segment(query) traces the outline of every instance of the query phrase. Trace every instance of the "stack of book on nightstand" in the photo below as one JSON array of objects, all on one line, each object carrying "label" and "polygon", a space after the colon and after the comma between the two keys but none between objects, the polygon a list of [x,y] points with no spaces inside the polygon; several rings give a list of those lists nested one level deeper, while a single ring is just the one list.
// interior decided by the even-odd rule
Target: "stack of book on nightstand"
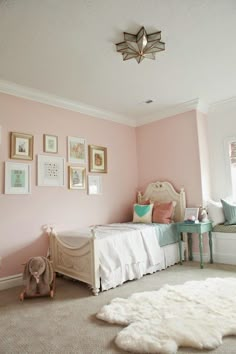
[{"label": "stack of book on nightstand", "polygon": [[184,223],[190,224],[194,224],[199,223],[199,220],[195,220],[187,219],[188,220],[184,220]]}]

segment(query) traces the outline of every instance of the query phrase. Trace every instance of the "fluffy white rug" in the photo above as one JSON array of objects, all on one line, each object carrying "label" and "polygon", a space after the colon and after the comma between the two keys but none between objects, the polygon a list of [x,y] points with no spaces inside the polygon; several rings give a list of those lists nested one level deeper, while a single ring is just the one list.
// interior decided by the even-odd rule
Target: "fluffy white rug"
[{"label": "fluffy white rug", "polygon": [[105,305],[97,314],[97,318],[101,319],[108,322],[128,326],[116,336],[116,344],[124,350],[139,353],[166,353],[171,354],[176,353],[179,346],[201,349],[211,349],[215,348],[221,344],[223,336],[232,335],[236,335],[236,278],[209,278],[204,281],[189,281],[182,285],[171,286],[167,285],[158,291],[146,292],[138,293],[134,294],[127,299],[119,298],[115,298],[109,305]]}]

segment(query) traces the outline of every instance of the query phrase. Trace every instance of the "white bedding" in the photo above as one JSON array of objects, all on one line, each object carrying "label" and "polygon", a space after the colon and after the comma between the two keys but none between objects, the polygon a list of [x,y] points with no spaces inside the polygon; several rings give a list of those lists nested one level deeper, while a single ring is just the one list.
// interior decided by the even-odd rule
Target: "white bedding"
[{"label": "white bedding", "polygon": [[[88,284],[92,289],[94,295],[98,295],[101,290],[106,290],[117,286],[128,280],[136,279],[141,277],[145,274],[149,274],[166,268],[179,262],[179,246],[178,237],[175,224],[166,225],[162,224],[162,228],[159,227],[160,224],[140,224],[128,223],[126,224],[117,224],[119,229],[113,230],[114,224],[97,226],[81,230],[74,230],[57,233],[55,227],[48,225],[50,239],[50,254],[53,264],[55,272],[60,273]],[[148,185],[144,194],[138,192],[138,202],[141,203],[147,200],[162,202],[176,201],[175,215],[174,218],[175,222],[183,221],[186,203],[185,198],[185,193],[183,187],[178,193],[169,182],[162,182],[158,181]],[[184,245],[182,242],[182,255],[184,255]]]},{"label": "white bedding", "polygon": [[[158,237],[158,230],[151,224],[117,223],[113,224],[96,226],[95,231],[95,236],[98,241],[99,253],[99,262],[100,266],[99,270],[101,281],[102,291],[123,283],[123,281],[141,278],[144,274],[165,268],[165,255],[159,246]],[[91,231],[88,228],[83,230],[77,230],[62,232],[56,235],[59,241],[70,247],[80,247],[88,242],[88,238],[92,237]]]}]

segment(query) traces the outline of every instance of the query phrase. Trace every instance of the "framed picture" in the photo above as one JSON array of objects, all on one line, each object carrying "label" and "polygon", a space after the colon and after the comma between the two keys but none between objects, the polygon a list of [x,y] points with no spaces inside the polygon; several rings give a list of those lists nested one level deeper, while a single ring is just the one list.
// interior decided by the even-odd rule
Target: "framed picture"
[{"label": "framed picture", "polygon": [[10,158],[13,159],[32,160],[33,158],[33,136],[28,134],[21,133],[11,132],[10,139]]},{"label": "framed picture", "polygon": [[68,166],[68,183],[69,189],[85,189],[85,185],[86,169],[83,167]]},{"label": "framed picture", "polygon": [[51,153],[57,153],[58,151],[58,138],[57,136],[44,134],[44,152]]},{"label": "framed picture", "polygon": [[107,173],[107,148],[99,146],[91,145],[89,145],[89,170],[90,172]]},{"label": "framed picture", "polygon": [[5,165],[5,194],[30,194],[31,192],[31,165],[29,164],[20,163],[6,162]]},{"label": "framed picture", "polygon": [[199,210],[199,208],[186,208],[185,211],[184,220],[188,220],[193,221],[198,220]]},{"label": "framed picture", "polygon": [[76,137],[68,137],[68,161],[71,163],[86,164],[86,143],[85,139]]},{"label": "framed picture", "polygon": [[88,175],[88,194],[93,195],[102,194],[102,177],[97,175],[97,176],[92,175]]},{"label": "framed picture", "polygon": [[38,186],[64,186],[65,184],[65,159],[61,157],[57,157],[42,155],[38,155],[38,164],[37,168],[38,172],[37,178]]}]

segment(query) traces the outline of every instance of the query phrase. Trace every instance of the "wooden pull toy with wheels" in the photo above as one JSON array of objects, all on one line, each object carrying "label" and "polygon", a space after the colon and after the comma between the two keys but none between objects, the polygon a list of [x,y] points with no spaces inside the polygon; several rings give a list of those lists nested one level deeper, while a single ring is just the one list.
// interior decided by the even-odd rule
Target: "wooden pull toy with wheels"
[{"label": "wooden pull toy with wheels", "polygon": [[20,295],[20,300],[22,301],[26,298],[34,297],[47,296],[54,297],[55,289],[55,274],[53,270],[52,264],[48,258],[39,256],[40,257],[34,257],[30,259],[25,265],[23,276],[23,280],[25,281],[25,287],[23,291]]}]

